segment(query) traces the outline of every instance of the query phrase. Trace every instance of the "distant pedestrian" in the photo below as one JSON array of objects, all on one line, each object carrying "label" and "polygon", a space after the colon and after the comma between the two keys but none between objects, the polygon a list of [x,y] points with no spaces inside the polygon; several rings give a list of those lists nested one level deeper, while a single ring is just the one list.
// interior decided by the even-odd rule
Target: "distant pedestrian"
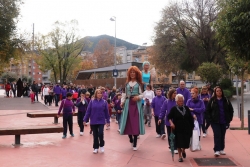
[{"label": "distant pedestrian", "polygon": [[155,96],[154,92],[152,91],[152,87],[151,85],[147,85],[146,88],[147,89],[143,92],[144,108],[143,107],[144,111],[145,124],[148,124],[148,127],[151,127],[151,121],[152,117],[151,106],[152,101]]},{"label": "distant pedestrian", "polygon": [[120,132],[120,128],[121,118],[122,111],[121,104],[121,100],[122,96],[119,92],[116,96],[115,98],[114,96],[115,101],[114,99],[114,107],[116,111],[116,116],[118,124],[119,127],[118,132]]},{"label": "distant pedestrian", "polygon": [[59,101],[60,101],[61,87],[60,88],[59,83],[57,83],[56,86],[55,85],[53,89],[55,100],[55,106],[58,106]]},{"label": "distant pedestrian", "polygon": [[34,103],[35,99],[35,94],[31,89],[30,94],[31,103]]},{"label": "distant pedestrian", "polygon": [[72,93],[67,93],[66,98],[67,99],[65,99],[61,102],[60,107],[58,113],[58,117],[60,117],[60,114],[62,110],[63,112],[63,126],[64,130],[63,133],[63,137],[61,138],[65,139],[67,136],[67,127],[69,127],[69,131],[71,136],[74,137],[73,130],[73,115],[75,112],[75,107],[73,102],[72,101]]},{"label": "distant pedestrian", "polygon": [[91,128],[93,131],[93,135],[94,139],[93,146],[94,151],[93,152],[94,154],[98,153],[98,150],[100,146],[100,150],[103,154],[104,150],[104,144],[105,146],[104,136],[104,127],[105,123],[108,127],[110,124],[110,117],[108,111],[108,104],[102,97],[102,93],[100,89],[95,90],[94,99],[90,101],[86,114],[84,118],[84,125],[86,125],[86,123],[90,118],[90,122]]},{"label": "distant pedestrian", "polygon": [[156,90],[156,95],[153,99],[151,105],[152,115],[154,116],[155,120],[156,131],[157,135],[156,138],[160,138],[164,139],[166,136],[164,124],[164,121],[163,121],[158,124],[159,117],[161,109],[161,108],[163,104],[166,99],[163,95],[162,97],[162,93],[160,88],[159,88],[157,89]]},{"label": "distant pedestrian", "polygon": [[180,81],[180,83],[179,88],[176,89],[177,93],[178,94],[182,94],[184,97],[184,103],[186,106],[186,104],[189,98],[190,99],[191,99],[191,95],[190,92],[186,87],[186,85],[184,81]]},{"label": "distant pedestrian", "polygon": [[14,99],[16,97],[16,93],[17,87],[15,82],[12,82],[11,84],[11,88],[13,93]]},{"label": "distant pedestrian", "polygon": [[21,97],[23,94],[23,81],[22,83],[21,78],[19,78],[17,82],[17,97]]},{"label": "distant pedestrian", "polygon": [[234,110],[232,105],[230,101],[225,97],[222,89],[218,86],[215,89],[213,97],[209,100],[206,111],[206,116],[210,123],[213,131],[214,137],[214,154],[217,158],[220,155],[225,155],[226,153],[224,152],[225,144],[225,139],[226,131],[230,126],[230,122],[231,122],[233,118]]},{"label": "distant pedestrian", "polygon": [[79,97],[76,101],[76,106],[78,109],[78,113],[77,117],[78,121],[78,124],[80,128],[80,136],[82,136],[84,131],[83,119],[86,113],[87,107],[88,107],[88,103],[85,97],[85,95],[82,91],[80,97],[80,99]]},{"label": "distant pedestrian", "polygon": [[[168,95],[168,99],[166,99],[161,107],[161,111],[160,111],[158,124],[161,124],[164,120],[165,117],[165,123],[167,131],[168,137],[169,150],[171,151],[170,148],[170,139],[169,137],[171,133],[171,129],[169,120],[167,119],[168,115],[170,112],[172,108],[176,106],[176,103],[175,98],[177,93],[175,89],[173,87],[170,91],[169,89]],[[176,144],[174,141],[174,153],[177,154],[178,154],[177,147],[176,148]],[[174,129],[172,129],[173,134],[174,133]]]},{"label": "distant pedestrian", "polygon": [[[208,102],[209,101],[211,97],[209,93],[208,94],[208,90],[206,86],[203,86],[201,90],[200,99],[203,100],[205,107],[206,110]],[[204,139],[207,135],[208,134],[207,129],[209,128],[210,124],[209,120],[206,118],[205,112],[204,111],[203,118],[203,122],[202,127],[203,135]]]},{"label": "distant pedestrian", "polygon": [[33,83],[31,87],[32,92],[35,94],[36,100],[38,103],[38,93],[39,89],[38,91],[38,86],[36,82],[37,81],[33,81]]},{"label": "distant pedestrian", "polygon": [[10,95],[11,86],[9,82],[7,82],[7,84],[5,86],[6,96],[9,97],[10,96],[9,93]]},{"label": "distant pedestrian", "polygon": [[44,103],[46,106],[49,102],[49,94],[50,90],[47,85],[44,85],[44,88],[42,89],[42,93],[44,97]]}]

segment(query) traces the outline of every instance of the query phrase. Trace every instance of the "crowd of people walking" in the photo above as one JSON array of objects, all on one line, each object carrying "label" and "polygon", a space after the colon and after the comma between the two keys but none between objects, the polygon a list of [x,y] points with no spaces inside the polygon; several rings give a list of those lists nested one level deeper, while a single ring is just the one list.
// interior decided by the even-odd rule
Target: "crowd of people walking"
[{"label": "crowd of people walking", "polygon": [[[140,71],[138,67],[132,66],[128,69],[126,83],[118,89],[114,87],[111,91],[107,88],[100,86],[96,88],[91,85],[85,88],[85,85],[77,86],[73,84],[65,85],[41,85],[41,96],[44,101],[45,105],[50,105],[54,102],[56,107],[60,105],[58,112],[58,118],[63,112],[63,124],[64,130],[62,139],[67,138],[67,128],[70,134],[74,138],[73,127],[73,115],[76,111],[75,106],[78,110],[78,116],[77,120],[81,137],[84,132],[84,128],[89,122],[91,131],[90,132],[93,136],[93,153],[98,153],[98,151],[104,152],[104,134],[105,124],[107,130],[110,129],[110,120],[112,116],[115,116],[119,134],[128,136],[128,140],[131,145],[133,150],[137,151],[137,141],[141,135],[145,135],[145,125],[151,127],[153,118],[155,124],[156,138],[165,139],[167,136],[169,150],[173,150],[175,154],[179,154],[179,162],[183,162],[187,155],[186,151],[190,146],[190,142],[193,136],[193,132],[195,127],[194,122],[197,122],[199,131],[198,141],[201,140],[201,133],[204,139],[207,135],[210,124],[214,135],[214,146],[213,150],[215,156],[225,155],[225,137],[226,131],[230,126],[233,116],[234,111],[231,102],[225,97],[222,89],[218,85],[213,89],[208,86],[204,86],[200,89],[194,86],[191,90],[186,89],[184,81],[180,81],[178,89],[170,88],[167,93],[161,88],[152,88],[151,75],[149,70],[150,62],[143,62],[143,71]],[[35,80],[27,91],[19,79],[16,84],[11,82],[5,89],[17,89],[17,96],[19,97],[29,91],[36,97],[36,101],[38,101],[39,88]],[[170,135],[175,134],[174,144],[171,144]],[[10,93],[6,91],[7,97]],[[200,143],[198,150],[201,150]]]}]

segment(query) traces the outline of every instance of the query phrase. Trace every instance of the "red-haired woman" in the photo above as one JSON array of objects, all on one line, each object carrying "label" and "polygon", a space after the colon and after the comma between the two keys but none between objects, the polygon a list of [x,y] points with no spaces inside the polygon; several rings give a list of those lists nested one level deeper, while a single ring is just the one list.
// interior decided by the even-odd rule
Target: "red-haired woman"
[{"label": "red-haired woman", "polygon": [[198,97],[199,93],[199,91],[197,87],[195,87],[191,89],[191,99],[188,99],[186,106],[189,107],[190,110],[194,118],[198,120],[200,131],[203,123],[203,117],[205,110],[205,106],[203,100],[202,100]]},{"label": "red-haired woman", "polygon": [[122,94],[121,105],[123,108],[122,116],[121,117],[120,130],[120,134],[124,135],[128,135],[134,151],[138,150],[137,149],[137,136],[145,134],[145,131],[143,121],[143,113],[141,105],[141,99],[143,98],[142,87],[141,89],[142,82],[142,78],[140,70],[136,66],[132,66],[128,69],[127,76],[127,81],[126,83],[124,92]]}]

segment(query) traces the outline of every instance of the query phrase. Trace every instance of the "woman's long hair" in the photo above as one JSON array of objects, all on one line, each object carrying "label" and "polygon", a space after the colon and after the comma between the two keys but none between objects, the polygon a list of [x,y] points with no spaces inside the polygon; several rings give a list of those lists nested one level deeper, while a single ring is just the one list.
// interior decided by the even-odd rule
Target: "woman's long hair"
[{"label": "woman's long hair", "polygon": [[223,90],[220,86],[216,86],[214,89],[214,92],[212,98],[214,100],[218,99],[217,98],[216,91],[217,89],[221,89],[222,94],[222,98],[225,98]]},{"label": "woman's long hair", "polygon": [[126,81],[127,83],[131,81],[131,79],[130,75],[131,71],[135,71],[136,75],[136,80],[141,86],[142,84],[142,76],[141,72],[138,67],[134,66],[132,66],[128,69],[127,74],[127,80]]},{"label": "woman's long hair", "polygon": [[176,93],[176,89],[172,88],[171,91],[170,89],[167,95],[169,100],[172,100],[172,96],[174,93],[175,91]]}]

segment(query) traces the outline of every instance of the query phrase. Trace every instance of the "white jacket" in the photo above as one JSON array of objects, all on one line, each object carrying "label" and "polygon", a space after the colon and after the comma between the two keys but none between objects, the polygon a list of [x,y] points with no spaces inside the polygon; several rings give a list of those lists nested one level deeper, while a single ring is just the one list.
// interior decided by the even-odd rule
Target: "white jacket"
[{"label": "white jacket", "polygon": [[49,90],[48,86],[46,89],[44,86],[43,91],[43,96],[48,95],[49,95],[50,88]]},{"label": "white jacket", "polygon": [[147,90],[145,91],[144,91],[143,95],[144,105],[146,105],[146,100],[144,99],[148,99],[151,104],[152,100],[155,96],[154,92],[151,90]]}]

